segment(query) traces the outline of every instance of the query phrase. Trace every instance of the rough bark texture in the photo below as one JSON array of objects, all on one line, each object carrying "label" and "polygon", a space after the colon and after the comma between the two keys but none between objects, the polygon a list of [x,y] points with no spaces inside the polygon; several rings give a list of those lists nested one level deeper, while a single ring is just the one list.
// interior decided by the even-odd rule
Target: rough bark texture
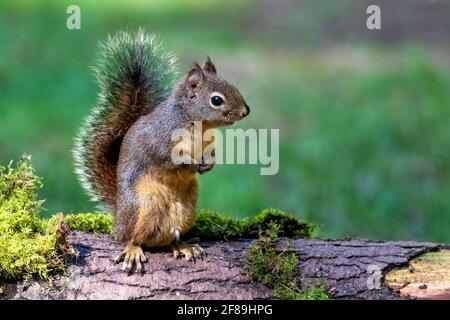
[{"label": "rough bark texture", "polygon": [[[173,259],[170,252],[145,252],[149,262],[144,264],[145,274],[127,276],[120,269],[120,265],[112,264],[112,258],[121,252],[124,246],[107,235],[96,235],[80,232],[72,232],[68,240],[81,254],[71,262],[66,275],[56,276],[51,286],[46,281],[33,281],[28,284],[0,282],[0,298],[5,299],[268,299],[272,298],[272,291],[260,284],[252,283],[241,269],[247,258],[247,249],[253,240],[244,239],[227,242],[205,242],[201,244],[209,255],[202,261],[191,262]],[[374,276],[373,270],[379,270],[383,275],[392,268],[408,264],[409,260],[424,252],[439,249],[438,244],[409,242],[382,242],[366,240],[325,240],[303,239],[295,240],[281,239],[277,249],[297,252],[299,259],[299,271],[303,286],[323,284],[335,298],[390,299],[406,298],[382,284],[381,289],[368,289],[367,279]]]},{"label": "rough bark texture", "polygon": [[[304,287],[323,283],[332,294],[334,298],[369,299],[405,299],[409,297],[399,295],[398,291],[388,288],[383,282],[385,273],[394,268],[407,265],[411,259],[428,251],[438,250],[441,245],[430,243],[421,243],[405,241],[374,241],[361,239],[347,240],[322,240],[301,239],[293,241],[283,241],[280,245],[280,249],[292,248],[299,255],[299,271]],[[377,284],[381,285],[379,290]]]}]

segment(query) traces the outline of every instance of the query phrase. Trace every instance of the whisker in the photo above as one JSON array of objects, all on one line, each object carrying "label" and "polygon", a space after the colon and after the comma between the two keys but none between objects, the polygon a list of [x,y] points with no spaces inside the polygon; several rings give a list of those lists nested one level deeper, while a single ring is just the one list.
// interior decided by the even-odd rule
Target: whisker
[{"label": "whisker", "polygon": [[250,93],[245,96],[245,100],[249,99],[253,97],[257,94],[259,90],[257,89],[254,90]]},{"label": "whisker", "polygon": [[241,79],[243,74],[243,72],[241,71],[235,83],[235,86],[237,86]]}]

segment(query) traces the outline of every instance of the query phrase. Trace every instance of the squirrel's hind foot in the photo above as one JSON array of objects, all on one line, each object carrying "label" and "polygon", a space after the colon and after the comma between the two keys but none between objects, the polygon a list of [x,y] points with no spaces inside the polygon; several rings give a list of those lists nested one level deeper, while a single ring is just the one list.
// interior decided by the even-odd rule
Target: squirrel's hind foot
[{"label": "squirrel's hind foot", "polygon": [[143,263],[147,261],[147,259],[143,252],[141,246],[136,245],[128,244],[123,252],[117,256],[114,260],[115,263],[119,263],[123,261],[122,270],[131,275],[133,265],[136,265],[136,272],[141,273],[143,272],[141,261]]},{"label": "squirrel's hind foot", "polygon": [[183,254],[187,261],[196,261],[194,260],[199,259],[203,260],[203,259],[206,255],[206,251],[197,244],[189,245],[183,242],[176,242],[171,245],[171,250],[172,248],[174,258],[177,259],[181,257]]}]

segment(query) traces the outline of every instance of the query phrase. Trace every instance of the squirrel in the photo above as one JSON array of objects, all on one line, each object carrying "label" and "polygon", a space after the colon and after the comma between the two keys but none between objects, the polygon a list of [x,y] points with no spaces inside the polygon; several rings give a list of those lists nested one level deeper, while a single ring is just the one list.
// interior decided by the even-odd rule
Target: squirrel
[{"label": "squirrel", "polygon": [[93,201],[99,202],[114,215],[114,231],[116,238],[126,243],[125,250],[113,260],[117,263],[123,262],[122,269],[129,274],[134,267],[137,272],[142,272],[142,263],[147,261],[142,248],[170,247],[175,258],[183,256],[189,261],[204,257],[205,252],[198,244],[190,245],[180,240],[180,236],[191,228],[195,219],[199,185],[197,173],[202,174],[212,169],[213,163],[174,164],[170,156],[175,143],[171,138],[172,132],[177,129],[192,130],[194,122],[201,122],[203,128],[217,128],[232,124],[248,115],[250,109],[238,89],[218,75],[216,67],[208,56],[202,67],[196,62],[177,84],[173,84],[176,76],[176,60],[173,54],[165,51],[157,37],[141,30],[132,35],[123,31],[109,36],[105,42],[100,44],[98,63],[94,71],[100,86],[99,100],[85,121],[75,141],[74,153],[76,174]]}]

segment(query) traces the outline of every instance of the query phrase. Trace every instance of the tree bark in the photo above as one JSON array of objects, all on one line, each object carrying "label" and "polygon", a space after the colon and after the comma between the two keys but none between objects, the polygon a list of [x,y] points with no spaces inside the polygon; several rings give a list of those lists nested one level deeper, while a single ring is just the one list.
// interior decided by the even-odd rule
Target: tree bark
[{"label": "tree bark", "polygon": [[[55,276],[51,282],[34,280],[26,284],[0,281],[0,299],[272,299],[272,290],[259,283],[251,282],[243,270],[247,257],[247,250],[253,239],[242,239],[225,242],[204,242],[200,244],[208,254],[205,259],[194,262],[173,258],[170,252],[145,252],[149,262],[144,264],[145,274],[127,275],[111,260],[123,250],[124,245],[108,235],[97,235],[81,232],[72,232],[69,236],[69,243],[78,250],[79,256],[70,260],[66,274]],[[440,244],[409,242],[375,241],[359,239],[349,240],[328,240],[302,239],[292,240],[283,238],[278,242],[277,249],[295,252],[299,259],[298,269],[303,287],[323,285],[333,298],[372,299],[403,299],[412,298],[407,294],[399,294],[401,288],[384,281],[385,275],[392,269],[408,265],[412,259],[426,252],[442,249]]]},{"label": "tree bark", "polygon": [[[443,249],[442,245],[431,243],[422,243],[407,241],[377,241],[361,239],[345,240],[328,240],[298,239],[293,242],[293,250],[299,255],[299,272],[301,276],[303,286],[323,284],[336,299],[407,299],[419,297],[406,293],[401,295],[400,287],[390,282],[385,281],[386,275],[390,275],[392,271],[408,268],[411,261],[427,252]],[[280,243],[279,250],[287,250],[290,241],[284,240]],[[412,285],[422,282],[422,278],[404,285]],[[428,296],[423,296],[420,298],[436,298],[432,293]],[[446,298],[450,300],[450,284],[448,294]],[[429,285],[437,285],[442,282],[438,281]],[[431,267],[427,272],[432,272]]]}]

